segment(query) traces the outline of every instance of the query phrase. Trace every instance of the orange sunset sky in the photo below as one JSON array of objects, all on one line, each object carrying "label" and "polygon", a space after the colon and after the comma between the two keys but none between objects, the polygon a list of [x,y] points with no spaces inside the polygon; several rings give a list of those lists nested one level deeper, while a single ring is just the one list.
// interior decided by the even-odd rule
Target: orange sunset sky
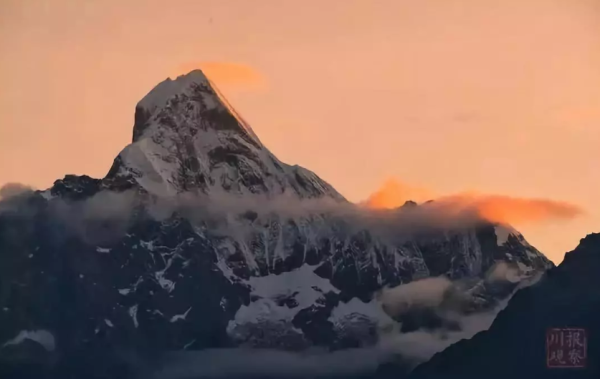
[{"label": "orange sunset sky", "polygon": [[439,197],[470,191],[519,198],[554,199],[583,209],[585,213],[569,220],[514,220],[527,239],[557,263],[586,233],[600,231],[600,0],[181,0],[0,0],[0,183],[19,182],[43,189],[67,173],[104,176],[118,152],[131,140],[135,104],[159,81],[201,66],[254,129],[266,146],[285,162],[301,164],[319,174],[353,202],[364,200],[390,178]]}]

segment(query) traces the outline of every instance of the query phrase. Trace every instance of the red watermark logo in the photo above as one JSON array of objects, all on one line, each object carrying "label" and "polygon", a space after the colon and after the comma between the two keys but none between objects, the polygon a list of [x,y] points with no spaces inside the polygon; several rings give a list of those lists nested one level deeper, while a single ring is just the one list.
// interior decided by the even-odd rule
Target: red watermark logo
[{"label": "red watermark logo", "polygon": [[587,360],[587,334],[585,329],[577,328],[553,328],[547,330],[546,337],[546,356],[548,368],[585,368]]}]

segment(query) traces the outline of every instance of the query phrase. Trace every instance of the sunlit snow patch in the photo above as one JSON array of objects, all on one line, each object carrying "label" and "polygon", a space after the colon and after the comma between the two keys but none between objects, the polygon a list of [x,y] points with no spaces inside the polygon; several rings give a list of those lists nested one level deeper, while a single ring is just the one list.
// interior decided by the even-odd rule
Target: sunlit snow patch
[{"label": "sunlit snow patch", "polygon": [[128,312],[130,316],[131,317],[135,328],[138,328],[139,325],[137,317],[138,306],[137,304],[129,308]]},{"label": "sunlit snow patch", "polygon": [[511,226],[506,224],[500,224],[495,226],[495,231],[497,239],[497,245],[499,246],[503,246],[508,240],[510,235],[516,236],[520,236],[520,233],[515,229]]},{"label": "sunlit snow patch", "polygon": [[54,336],[49,331],[43,330],[23,330],[14,338],[4,343],[1,347],[5,347],[13,345],[18,345],[22,343],[27,340],[30,340],[38,343],[48,351],[54,351],[56,346]]},{"label": "sunlit snow patch", "polygon": [[275,327],[290,323],[298,312],[311,306],[323,306],[324,295],[330,292],[339,293],[338,289],[331,285],[330,281],[320,277],[314,273],[314,267],[306,264],[297,269],[277,275],[272,274],[264,277],[252,277],[244,282],[252,288],[251,296],[259,298],[248,305],[242,305],[228,325],[227,330],[230,335],[235,336],[239,332],[246,333],[244,325],[259,324],[269,324]]},{"label": "sunlit snow patch", "polygon": [[191,311],[192,307],[191,307],[187,309],[187,311],[182,314],[178,315],[174,315],[170,320],[171,323],[178,322],[176,321],[181,320],[185,321],[188,314]]}]

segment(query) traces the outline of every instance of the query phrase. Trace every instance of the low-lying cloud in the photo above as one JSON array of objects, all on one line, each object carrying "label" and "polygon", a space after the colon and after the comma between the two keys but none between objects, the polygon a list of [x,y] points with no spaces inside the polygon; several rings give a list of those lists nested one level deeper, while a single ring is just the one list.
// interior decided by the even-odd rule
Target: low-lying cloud
[{"label": "low-lying cloud", "polygon": [[[254,232],[249,226],[276,218],[283,221],[301,218],[310,220],[325,234],[330,232],[323,218],[343,224],[346,233],[357,233],[367,230],[377,238],[390,243],[402,243],[419,235],[444,231],[460,232],[488,222],[505,223],[539,222],[551,219],[570,219],[582,215],[582,210],[574,205],[545,199],[530,199],[493,195],[464,194],[440,197],[432,201],[395,207],[411,196],[421,194],[421,198],[426,198],[426,192],[419,189],[412,190],[392,180],[383,188],[392,192],[400,189],[402,196],[391,197],[380,192],[368,201],[358,205],[329,198],[299,199],[295,194],[285,193],[275,196],[269,196],[248,194],[241,196],[214,189],[210,194],[196,193],[183,193],[170,198],[140,198],[133,191],[120,192],[102,191],[84,200],[72,201],[56,198],[51,203],[59,218],[92,240],[95,235],[99,234],[106,238],[113,234],[118,235],[128,226],[134,209],[143,202],[146,214],[157,220],[163,220],[176,214],[197,223],[210,223],[213,231],[224,234]],[[10,200],[11,197],[32,192],[26,185],[10,184],[0,190],[0,199]],[[2,201],[1,208],[12,202]]]},{"label": "low-lying cloud", "polygon": [[[397,319],[416,308],[428,309],[440,319],[439,328],[421,328],[406,333],[388,332],[380,335],[380,349],[400,355],[403,359],[407,359],[414,365],[428,360],[435,354],[463,339],[469,339],[479,332],[489,329],[498,313],[504,309],[515,292],[523,288],[536,284],[542,276],[541,272],[531,275],[503,262],[499,262],[490,269],[482,280],[474,286],[465,287],[460,281],[453,282],[444,277],[427,278],[392,288],[384,289],[380,297],[386,312]],[[473,301],[472,292],[486,285],[508,285],[506,295],[489,307],[484,307],[477,311],[470,310],[466,311],[464,305]]]},{"label": "low-lying cloud", "polygon": [[[575,217],[582,212],[577,208],[567,205],[561,208],[558,202],[514,199],[495,196],[447,196],[419,204],[409,203],[397,208],[374,208],[359,204],[337,201],[331,198],[300,199],[295,194],[287,193],[271,196],[248,194],[241,196],[224,191],[214,190],[208,195],[201,193],[185,193],[169,198],[153,199],[147,208],[151,216],[160,220],[170,217],[175,213],[196,222],[210,222],[213,226],[212,231],[222,231],[227,234],[233,227],[237,235],[249,226],[263,224],[275,218],[281,221],[305,219],[324,233],[328,233],[327,223],[323,224],[325,218],[330,222],[343,224],[344,232],[351,234],[368,231],[375,237],[387,243],[402,243],[415,237],[435,234],[443,231],[462,232],[490,222],[497,223],[505,223],[523,220],[515,216],[520,214],[529,215],[525,219],[530,221],[541,220],[545,217],[566,218]],[[508,205],[503,207],[505,200]]]},{"label": "low-lying cloud", "polygon": [[72,201],[57,198],[50,202],[50,209],[54,217],[71,231],[76,233],[85,241],[91,244],[98,244],[107,243],[121,238],[131,226],[134,208],[140,201],[133,191],[118,192],[106,191],[101,191],[84,200]]},{"label": "low-lying cloud", "polygon": [[486,277],[486,281],[492,283],[500,281],[517,282],[521,281],[520,273],[518,267],[512,266],[505,262],[499,262],[490,269]]},{"label": "low-lying cloud", "polygon": [[437,308],[442,304],[445,295],[452,285],[451,281],[445,277],[433,277],[415,281],[382,291],[380,299],[384,306],[385,311],[391,316],[397,316],[401,314],[406,310],[415,307],[424,307]]},{"label": "low-lying cloud", "polygon": [[[418,233],[438,228],[455,229],[472,226],[483,221],[477,207],[452,207],[455,201],[438,200],[418,205],[409,205],[396,209],[373,209],[330,199],[299,199],[294,195],[285,193],[275,197],[253,195],[237,196],[224,192],[214,192],[209,195],[187,193],[171,198],[144,197],[133,191],[120,192],[102,191],[83,200],[73,201],[57,197],[51,198],[48,207],[56,219],[90,243],[98,243],[122,236],[128,229],[143,205],[143,213],[156,220],[164,220],[176,215],[182,216],[194,223],[213,223],[214,231],[226,233],[244,233],[244,227],[276,217],[293,219],[299,217],[310,218],[316,229],[326,228],[331,220],[345,222],[347,233],[368,229],[376,236],[386,239],[409,238]],[[164,358],[148,377],[170,379],[200,377],[298,377],[341,376],[372,371],[381,363],[399,355],[406,364],[416,365],[452,344],[488,328],[496,315],[506,304],[508,300],[479,312],[466,311],[465,287],[444,277],[425,279],[382,290],[378,297],[385,312],[397,321],[397,328],[381,330],[378,345],[344,352],[312,352],[308,355],[270,351],[255,352],[242,349],[234,349],[174,354]],[[509,282],[515,290],[525,282],[517,267],[500,264],[491,269],[480,285]],[[435,326],[404,331],[403,316],[414,310],[425,310],[439,321]],[[0,204],[10,203],[21,194],[32,194],[25,186],[12,186],[1,191],[4,199]]]},{"label": "low-lying cloud", "polygon": [[18,183],[8,183],[0,187],[0,215],[7,212],[18,213],[28,217],[31,215],[31,211],[24,200],[31,194],[33,193],[33,189],[26,185]]},{"label": "low-lying cloud", "polygon": [[419,330],[406,333],[401,333],[391,334],[383,337],[380,343],[384,351],[391,351],[410,361],[414,365],[427,361],[435,354],[442,351],[451,345],[463,339],[469,339],[479,332],[489,329],[497,314],[507,305],[505,301],[500,306],[490,311],[477,314],[459,316],[455,316],[455,320],[460,327],[456,330]]},{"label": "low-lying cloud", "polygon": [[64,233],[77,235],[85,241],[92,244],[98,244],[115,240],[123,236],[131,224],[134,208],[142,202],[133,191],[116,192],[110,191],[101,191],[87,198],[79,200],[71,200],[59,197],[51,197],[47,207],[39,207],[39,202],[31,201],[35,193],[31,187],[16,183],[9,183],[0,188],[0,214],[5,214],[23,220],[29,220],[33,222],[34,218],[42,215],[51,219],[49,224],[54,228],[54,237],[58,237]]},{"label": "low-lying cloud", "polygon": [[[302,378],[306,377],[319,378],[358,378],[375,372],[381,363],[396,362],[399,375],[408,373],[410,369],[460,340],[471,338],[476,334],[489,328],[498,313],[506,307],[510,295],[493,307],[477,313],[461,313],[448,306],[448,293],[461,286],[443,277],[424,279],[383,290],[378,299],[388,314],[396,316],[417,307],[428,307],[453,328],[442,327],[435,329],[421,329],[409,332],[402,332],[400,321],[393,329],[379,330],[379,342],[374,346],[333,351],[316,348],[301,352],[280,351],[267,349],[257,349],[237,348],[165,353],[151,363],[136,363],[138,368],[147,378],[158,379],[225,378]],[[497,265],[484,280],[499,280],[509,267]],[[518,289],[534,283],[534,278],[527,278],[514,288],[513,294]]]},{"label": "low-lying cloud", "polygon": [[367,231],[383,242],[392,244],[405,242],[418,235],[436,233],[445,230],[458,232],[481,225],[485,220],[470,209],[460,210],[454,213],[446,212],[444,204],[435,202],[391,210],[371,209],[347,202],[341,202],[330,198],[300,199],[293,194],[286,193],[270,197],[250,194],[239,196],[226,192],[216,191],[209,195],[188,193],[168,198],[155,199],[148,207],[149,213],[155,218],[161,220],[176,213],[196,223],[210,223],[212,232],[233,233],[239,235],[246,232],[253,233],[256,226],[265,225],[270,221],[276,219],[283,224],[290,220],[308,225],[319,238],[319,233],[326,235],[336,231],[351,235]]},{"label": "low-lying cloud", "polygon": [[17,196],[30,193],[34,190],[31,187],[20,183],[8,183],[0,187],[0,200],[5,200]]},{"label": "low-lying cloud", "polygon": [[[274,196],[248,194],[241,196],[221,190],[213,190],[208,194],[187,192],[168,198],[139,197],[133,190],[119,193],[104,190],[86,199],[77,201],[55,198],[50,202],[52,210],[56,212],[57,218],[90,241],[105,240],[120,236],[130,224],[134,209],[143,205],[145,214],[156,220],[162,221],[176,214],[196,223],[208,226],[211,232],[241,238],[247,233],[256,233],[258,227],[264,227],[275,218],[284,224],[290,220],[307,224],[316,240],[336,230],[352,235],[366,231],[383,243],[400,244],[419,236],[431,236],[444,231],[463,232],[489,222],[509,223],[524,221],[537,222],[552,218],[567,219],[578,216],[582,211],[573,205],[547,200],[513,198],[493,195],[466,195],[446,196],[419,204],[410,203],[398,208],[375,208],[327,198],[300,199],[295,194],[285,193]],[[14,205],[10,198],[16,194],[34,193],[25,186],[12,184],[3,188],[0,209]]]}]

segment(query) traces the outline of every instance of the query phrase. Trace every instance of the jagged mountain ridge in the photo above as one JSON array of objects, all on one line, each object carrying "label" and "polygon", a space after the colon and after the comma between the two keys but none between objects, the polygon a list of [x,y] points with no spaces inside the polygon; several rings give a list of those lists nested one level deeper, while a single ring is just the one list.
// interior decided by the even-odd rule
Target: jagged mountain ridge
[{"label": "jagged mountain ridge", "polygon": [[[551,266],[547,259],[511,228],[485,223],[468,230],[448,231],[400,242],[383,239],[367,227],[357,228],[344,219],[320,212],[291,217],[272,212],[240,211],[224,215],[217,229],[210,219],[196,220],[176,214],[161,218],[152,217],[148,204],[188,193],[201,195],[213,202],[223,194],[244,198],[293,201],[325,201],[329,204],[349,204],[336,190],[309,170],[280,162],[261,143],[249,127],[231,109],[201,72],[195,71],[185,76],[159,84],[136,108],[133,142],[118,155],[105,179],[95,179],[84,176],[68,176],[55,182],[53,187],[18,202],[18,211],[0,213],[1,288],[0,341],[11,341],[23,330],[44,330],[55,338],[55,349],[63,355],[80,357],[82,371],[90,363],[83,353],[123,347],[156,350],[202,349],[209,347],[245,346],[300,350],[315,346],[337,349],[376,343],[378,326],[391,322],[374,296],[378,290],[425,277],[445,275],[453,279],[481,279],[498,260],[513,263],[525,277]],[[100,209],[109,214],[109,218],[88,218]],[[125,219],[120,208],[110,210],[112,203],[128,208]],[[482,308],[494,300],[481,294]]]},{"label": "jagged mountain ridge", "polygon": [[[598,274],[600,270],[600,233],[594,233],[584,237],[574,251],[568,252],[560,265],[547,271],[538,283],[520,291],[511,299],[507,307],[497,317],[489,330],[480,333],[470,340],[464,340],[437,354],[429,361],[419,366],[410,377],[415,379],[424,378],[497,378],[598,378],[600,374],[600,336],[598,332],[600,328],[600,291],[600,282]],[[546,331],[552,328],[573,328],[587,330],[587,361],[584,368],[547,368]],[[573,358],[566,352],[563,358],[566,362]]]},{"label": "jagged mountain ridge", "polygon": [[247,123],[243,121],[199,69],[175,80],[168,79],[155,87],[136,107],[133,141],[118,156],[106,179],[122,181],[135,181],[145,190],[156,195],[164,196],[186,191],[198,190],[208,192],[217,188],[240,194],[259,194],[274,195],[289,191],[302,198],[326,196],[342,201],[343,197],[330,185],[311,172],[299,166],[290,166],[281,162],[263,145]]}]

